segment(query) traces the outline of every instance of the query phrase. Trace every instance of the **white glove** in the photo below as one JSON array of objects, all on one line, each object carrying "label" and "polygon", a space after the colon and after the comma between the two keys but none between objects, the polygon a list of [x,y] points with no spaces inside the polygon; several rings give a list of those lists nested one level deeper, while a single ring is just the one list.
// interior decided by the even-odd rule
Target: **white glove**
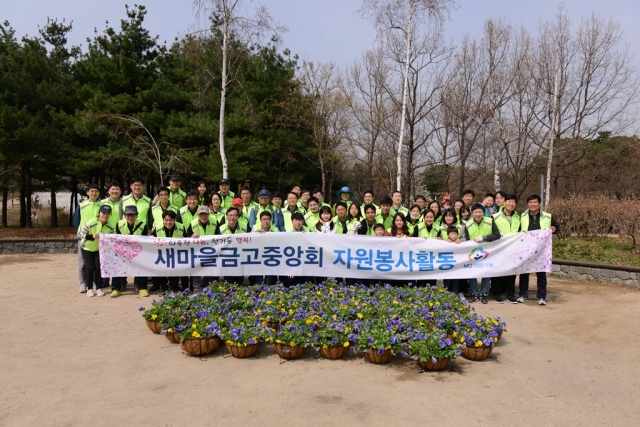
[{"label": "white glove", "polygon": [[331,228],[331,224],[330,223],[326,223],[321,226],[321,233],[330,233],[331,231],[330,226]]}]

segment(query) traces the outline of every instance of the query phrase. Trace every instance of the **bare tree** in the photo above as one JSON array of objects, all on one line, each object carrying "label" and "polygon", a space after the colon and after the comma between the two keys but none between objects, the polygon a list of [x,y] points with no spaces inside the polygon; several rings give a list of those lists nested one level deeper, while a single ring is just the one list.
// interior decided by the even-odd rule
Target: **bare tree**
[{"label": "bare tree", "polygon": [[[219,34],[222,39],[221,54],[222,58],[220,82],[221,93],[220,98],[219,139],[219,146],[222,165],[222,175],[223,179],[228,179],[228,165],[225,150],[225,114],[226,94],[229,84],[234,81],[234,72],[237,68],[241,56],[236,57],[234,61],[230,61],[229,52],[229,45],[231,40],[248,48],[262,39],[269,32],[274,38],[280,32],[287,31],[284,27],[275,24],[266,7],[258,3],[252,13],[243,9],[245,2],[241,0],[192,0],[197,16],[211,17],[212,26],[211,30]],[[212,71],[207,69],[207,74],[214,78]]]},{"label": "bare tree", "polygon": [[456,3],[452,0],[363,0],[359,13],[364,17],[373,21],[377,31],[379,39],[383,41],[399,32],[404,40],[404,72],[402,82],[402,101],[400,127],[398,138],[396,164],[397,162],[396,183],[397,189],[401,191],[402,179],[402,150],[404,142],[404,133],[409,75],[410,61],[412,53],[412,42],[416,39],[415,34],[425,20],[429,20],[436,24],[441,24],[451,8],[455,7]]}]

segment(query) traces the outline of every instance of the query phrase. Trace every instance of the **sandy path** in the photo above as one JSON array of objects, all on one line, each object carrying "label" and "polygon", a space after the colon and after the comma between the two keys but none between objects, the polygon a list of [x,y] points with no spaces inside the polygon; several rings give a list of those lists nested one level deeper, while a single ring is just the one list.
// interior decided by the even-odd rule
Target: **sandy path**
[{"label": "sandy path", "polygon": [[312,425],[444,425],[539,425],[638,426],[640,402],[640,292],[630,288],[558,279],[550,279],[548,305],[476,304],[479,313],[505,318],[510,330],[485,362],[471,362],[460,358],[449,372],[420,374],[415,363],[396,358],[390,365],[376,366],[359,357],[335,361],[310,358],[282,364],[271,348],[262,346],[259,360],[224,358],[221,350],[202,360],[185,356],[176,345],[148,330],[137,309],[152,302],[129,291],[116,300],[107,297],[90,299],[77,292],[76,255],[17,255],[0,257],[0,343],[0,426],[46,425],[51,426],[165,426]]}]

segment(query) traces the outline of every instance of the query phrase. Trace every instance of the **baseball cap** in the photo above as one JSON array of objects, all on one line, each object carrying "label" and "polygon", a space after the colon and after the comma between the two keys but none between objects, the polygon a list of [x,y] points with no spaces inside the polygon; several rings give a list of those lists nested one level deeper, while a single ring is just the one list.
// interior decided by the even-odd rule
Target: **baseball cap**
[{"label": "baseball cap", "polygon": [[138,213],[137,207],[135,206],[126,206],[124,210],[124,215],[131,215],[129,214],[137,215]]},{"label": "baseball cap", "polygon": [[233,199],[232,204],[233,205],[243,205],[243,202],[241,198],[236,197],[236,198]]},{"label": "baseball cap", "polygon": [[197,210],[197,214],[206,213],[210,213],[210,211],[208,207],[206,206],[199,206]]},{"label": "baseball cap", "polygon": [[258,194],[258,197],[270,197],[270,192],[266,189],[261,189]]},{"label": "baseball cap", "polygon": [[104,213],[112,213],[112,208],[108,205],[102,205],[99,210],[99,212]]},{"label": "baseball cap", "polygon": [[227,179],[222,179],[219,181],[219,185],[224,184],[230,184],[230,181]]},{"label": "baseball cap", "polygon": [[173,174],[170,176],[170,180],[175,181],[181,181],[181,176],[178,174]]}]

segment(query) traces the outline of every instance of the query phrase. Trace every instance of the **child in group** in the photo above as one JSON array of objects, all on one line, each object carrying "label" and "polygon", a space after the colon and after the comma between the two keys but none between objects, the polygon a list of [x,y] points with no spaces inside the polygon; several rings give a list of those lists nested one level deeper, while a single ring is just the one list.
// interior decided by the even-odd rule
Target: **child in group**
[{"label": "child in group", "polygon": [[385,229],[383,224],[378,223],[374,226],[374,230],[375,236],[381,237],[385,236]]},{"label": "child in group", "polygon": [[[460,299],[464,302],[466,300],[463,293],[459,291],[459,279],[444,279],[444,286],[448,291],[458,295]],[[458,228],[454,225],[447,227],[447,237],[446,241],[450,243],[458,244],[462,242],[459,238],[459,232]]]}]

